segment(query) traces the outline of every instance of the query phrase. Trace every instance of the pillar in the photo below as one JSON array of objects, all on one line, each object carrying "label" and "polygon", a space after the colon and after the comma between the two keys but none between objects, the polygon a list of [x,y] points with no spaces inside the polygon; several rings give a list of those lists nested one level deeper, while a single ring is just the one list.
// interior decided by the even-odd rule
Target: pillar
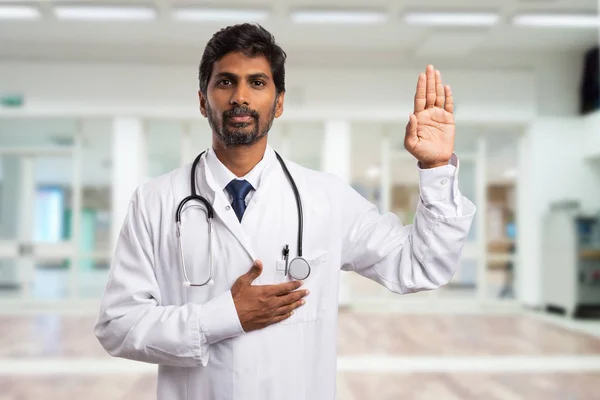
[{"label": "pillar", "polygon": [[111,245],[113,250],[117,240],[133,194],[136,189],[146,178],[147,142],[142,120],[134,117],[116,117],[113,121],[112,144],[112,226]]},{"label": "pillar", "polygon": [[488,284],[487,231],[486,227],[488,222],[487,213],[488,198],[487,193],[487,140],[484,134],[477,138],[477,145],[475,183],[476,193],[475,200],[480,206],[477,211],[478,215],[475,219],[477,239],[477,278],[477,290],[478,302],[483,303],[488,297]]},{"label": "pillar", "polygon": [[391,211],[391,189],[392,185],[391,176],[391,148],[392,148],[390,136],[390,129],[388,126],[384,126],[380,146],[380,168],[381,172],[380,177],[380,198],[379,205],[381,214]]},{"label": "pillar", "polygon": [[[350,183],[351,175],[350,167],[351,157],[351,131],[350,122],[338,120],[325,121],[325,131],[322,156],[322,171],[337,175],[345,181]],[[349,305],[350,299],[350,289],[347,275],[343,270],[340,275],[339,294],[339,302],[340,306],[345,306]]]},{"label": "pillar", "polygon": [[[0,223],[0,238],[7,240],[17,240],[19,236],[19,227],[21,180],[22,175],[20,158],[15,156],[3,156],[1,168],[2,174],[1,184],[2,188],[1,192]],[[13,287],[18,284],[18,278],[15,259],[0,259],[0,291],[4,288],[8,289]]]}]

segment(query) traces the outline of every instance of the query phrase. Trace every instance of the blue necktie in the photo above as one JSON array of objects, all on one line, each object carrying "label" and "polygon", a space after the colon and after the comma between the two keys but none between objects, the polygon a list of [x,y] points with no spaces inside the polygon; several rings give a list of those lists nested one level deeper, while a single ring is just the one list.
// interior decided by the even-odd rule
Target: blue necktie
[{"label": "blue necktie", "polygon": [[232,206],[240,222],[245,211],[246,207],[245,199],[248,194],[253,188],[251,184],[247,180],[243,180],[233,179],[226,187],[226,189],[233,199]]}]

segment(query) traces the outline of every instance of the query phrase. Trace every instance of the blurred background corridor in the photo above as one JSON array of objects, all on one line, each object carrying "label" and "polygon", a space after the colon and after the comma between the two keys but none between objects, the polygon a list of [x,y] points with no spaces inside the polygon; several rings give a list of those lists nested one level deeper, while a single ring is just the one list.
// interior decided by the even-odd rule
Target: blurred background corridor
[{"label": "blurred background corridor", "polygon": [[370,0],[239,0],[23,1],[0,1],[0,396],[0,400],[65,399],[155,399],[157,366],[110,358],[95,339],[93,329],[115,244],[133,190],[141,183],[186,164],[211,145],[211,131],[198,109],[198,64],[207,40],[219,29],[237,22],[258,22],[273,33],[287,54],[285,112],[269,132],[269,144],[285,157],[307,167],[338,174],[383,211],[397,214],[408,225],[420,198],[416,162],[403,148],[404,130],[412,106],[417,77],[432,63],[455,93],[457,129],[455,152],[460,160],[459,188],[479,209],[453,282],[439,290],[400,296],[356,274],[342,272],[339,324],[338,395],[339,400],[387,399],[584,400],[600,398],[600,170],[599,28],[597,0]]}]

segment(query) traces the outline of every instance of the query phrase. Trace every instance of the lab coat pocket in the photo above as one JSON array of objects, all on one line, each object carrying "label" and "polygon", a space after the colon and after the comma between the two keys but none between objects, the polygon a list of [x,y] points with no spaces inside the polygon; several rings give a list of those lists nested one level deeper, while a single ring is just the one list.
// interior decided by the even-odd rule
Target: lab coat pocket
[{"label": "lab coat pocket", "polygon": [[[328,253],[324,253],[313,257],[305,257],[311,267],[310,274],[303,282],[303,285],[297,290],[309,290],[310,294],[304,298],[307,302],[295,310],[293,315],[287,319],[283,320],[280,324],[292,324],[308,322],[318,320],[321,318],[326,307],[325,294],[326,285],[329,280],[330,270],[328,262]],[[276,264],[276,283],[280,283],[289,282],[295,280],[288,275],[285,275],[285,261],[279,259]]]}]

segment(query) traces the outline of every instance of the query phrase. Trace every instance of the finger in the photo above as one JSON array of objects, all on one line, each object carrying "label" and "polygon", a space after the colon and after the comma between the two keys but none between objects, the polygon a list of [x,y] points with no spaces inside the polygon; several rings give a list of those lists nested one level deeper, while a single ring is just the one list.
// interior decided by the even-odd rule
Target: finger
[{"label": "finger", "polygon": [[246,281],[249,285],[250,284],[257,278],[261,275],[263,268],[262,262],[259,260],[255,260],[254,264],[253,265],[249,271],[245,274],[246,276]]},{"label": "finger", "polygon": [[449,85],[445,85],[445,105],[444,107],[447,112],[452,113],[454,112],[454,106],[453,95],[451,89]]},{"label": "finger", "polygon": [[411,141],[409,140],[413,140],[417,137],[417,133],[418,121],[415,115],[413,114],[409,114],[409,121],[406,128],[406,135],[405,139]]},{"label": "finger", "polygon": [[418,78],[416,91],[414,101],[414,112],[416,113],[424,110],[426,103],[426,78],[425,74],[421,73]]},{"label": "finger", "polygon": [[275,310],[274,314],[277,315],[287,314],[292,312],[296,309],[304,305],[307,302],[303,299],[294,302],[280,307]]},{"label": "finger", "polygon": [[441,74],[439,70],[435,71],[436,94],[435,106],[440,108],[444,107],[445,98],[444,87],[443,82],[442,84]]},{"label": "finger", "polygon": [[434,70],[432,65],[428,65],[426,71],[426,108],[431,108],[435,106],[436,98],[435,75]]},{"label": "finger", "polygon": [[294,312],[292,310],[292,312],[285,314],[275,316],[270,320],[270,324],[272,324],[280,322],[292,316]]},{"label": "finger", "polygon": [[291,304],[298,301],[307,296],[310,292],[307,290],[299,290],[290,293],[286,295],[277,297],[277,301],[276,306],[279,307]]},{"label": "finger", "polygon": [[293,282],[288,282],[280,284],[275,285],[271,285],[268,287],[270,290],[272,295],[279,296],[281,296],[286,295],[302,286],[302,281],[291,281]]}]

